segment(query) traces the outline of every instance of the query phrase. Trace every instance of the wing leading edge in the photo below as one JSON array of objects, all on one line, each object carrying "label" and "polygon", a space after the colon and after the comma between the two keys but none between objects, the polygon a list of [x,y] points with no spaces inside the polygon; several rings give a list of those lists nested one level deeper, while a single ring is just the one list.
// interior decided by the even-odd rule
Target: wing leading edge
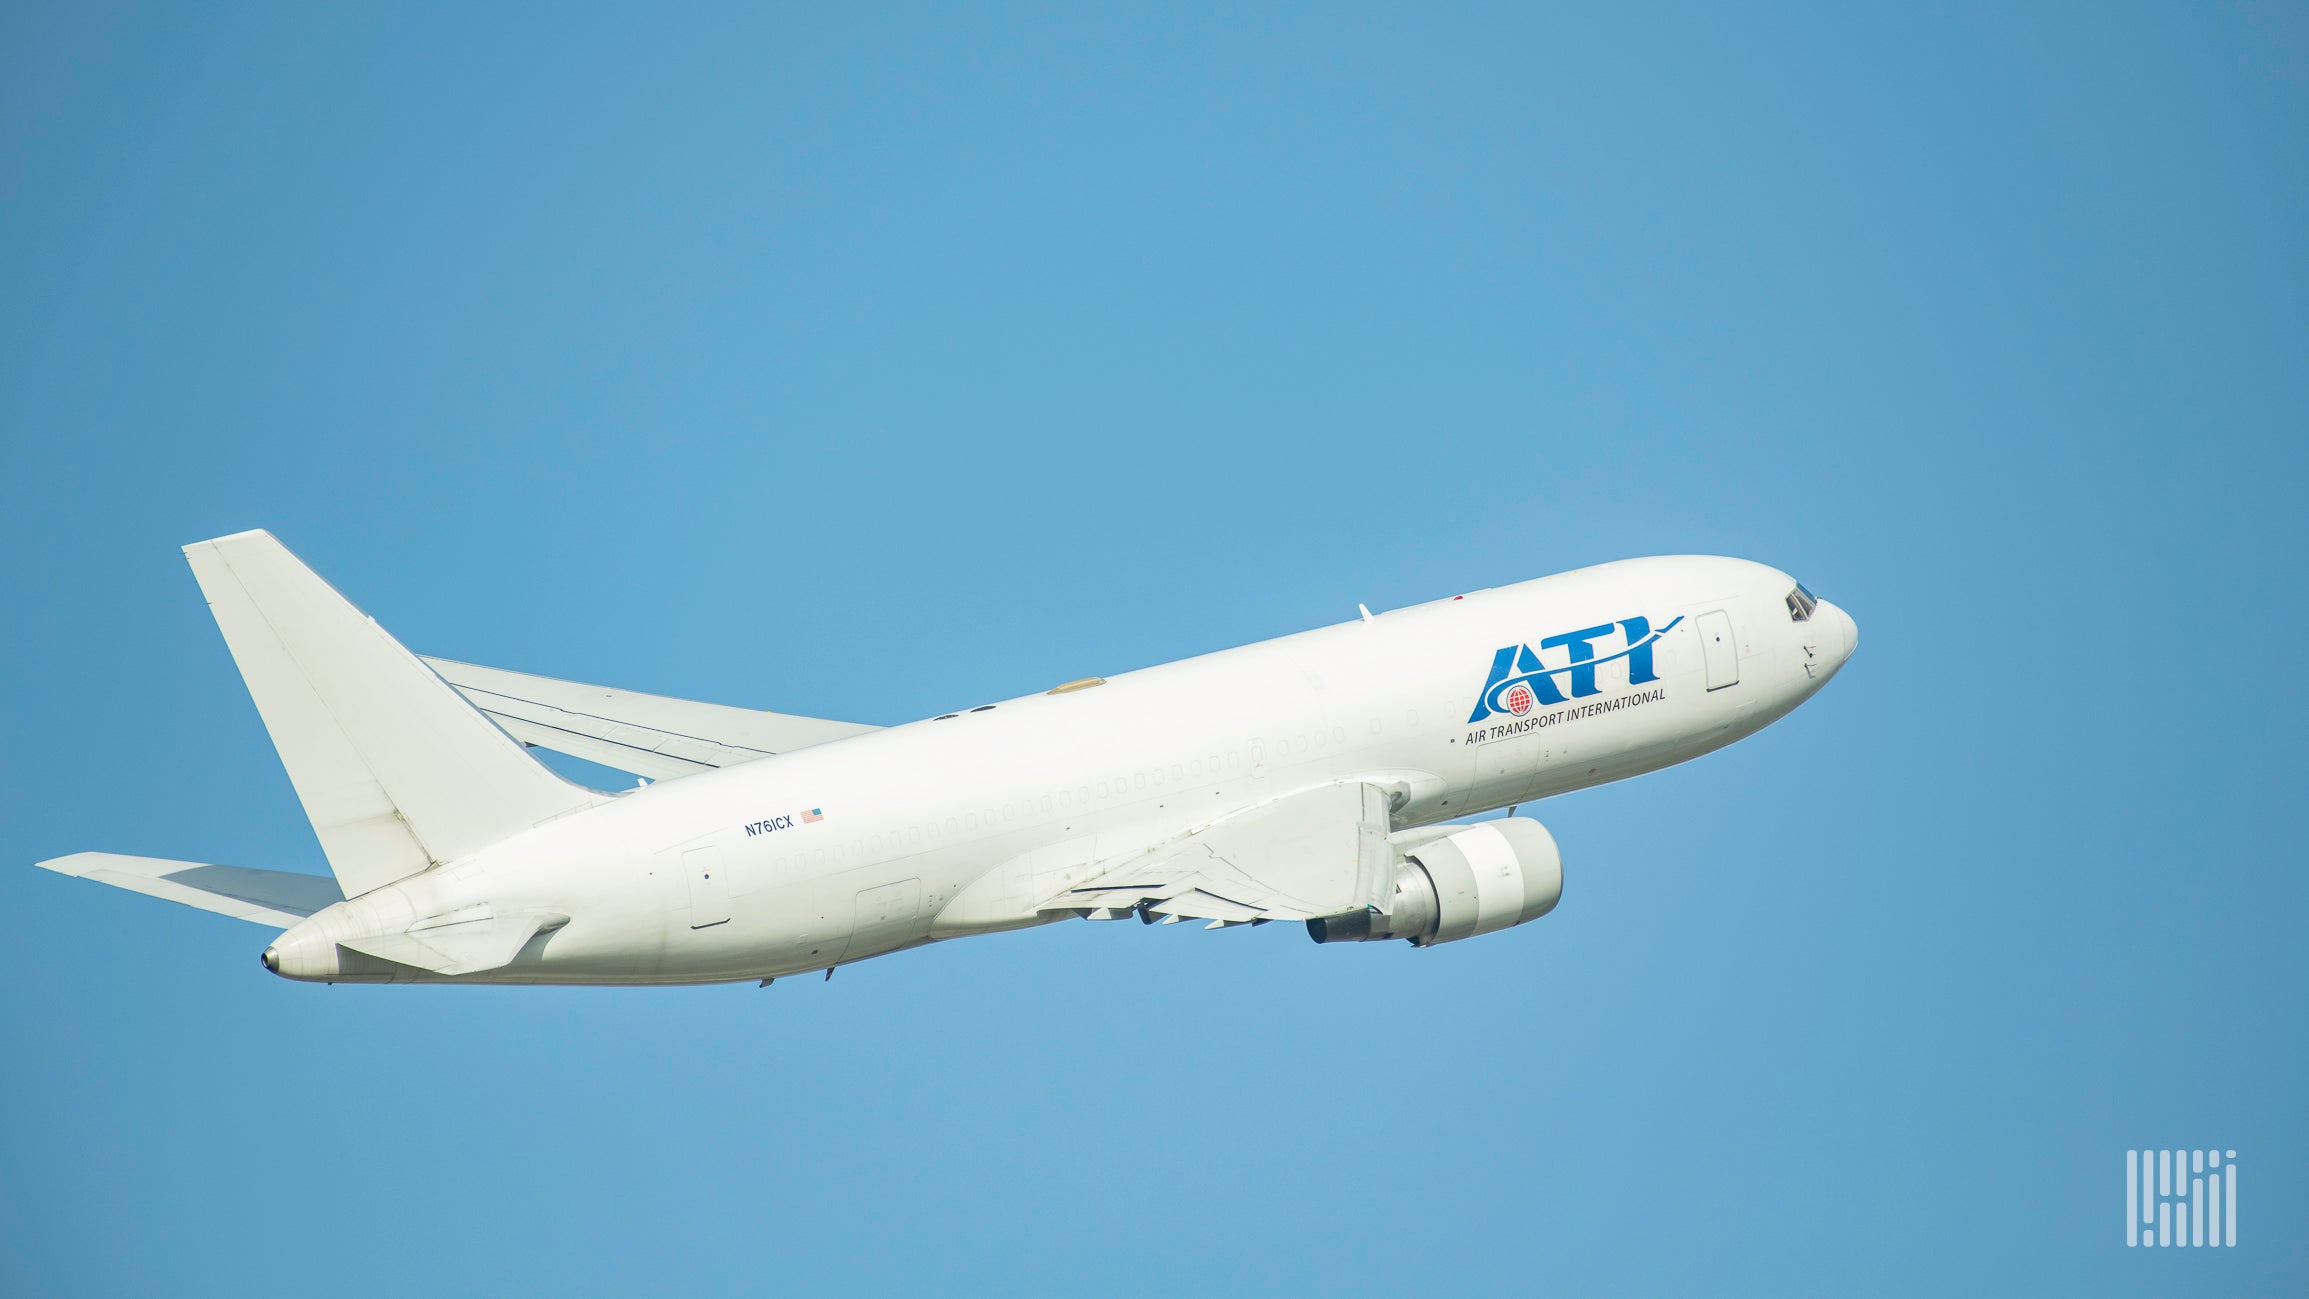
[{"label": "wing leading edge", "polygon": [[672,779],[876,730],[874,726],[699,702],[531,675],[437,658],[424,659],[431,668],[516,740],[655,779]]},{"label": "wing leading edge", "polygon": [[1042,901],[1039,911],[1084,910],[1114,916],[1133,910],[1174,919],[1208,919],[1214,927],[1268,920],[1303,920],[1383,907],[1393,884],[1394,851],[1389,843],[1389,800],[1377,786],[1356,783],[1313,788],[1236,814],[1160,846],[1102,867],[1087,879]]}]

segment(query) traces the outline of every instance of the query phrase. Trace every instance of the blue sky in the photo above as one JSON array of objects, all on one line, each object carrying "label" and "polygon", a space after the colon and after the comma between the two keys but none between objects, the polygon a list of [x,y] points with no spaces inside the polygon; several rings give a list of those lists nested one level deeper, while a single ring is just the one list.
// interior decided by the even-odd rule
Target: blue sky
[{"label": "blue sky", "polygon": [[[335,1294],[906,1292],[2278,1293],[2309,1284],[2301,674],[2309,292],[2309,23],[2278,5],[1613,10],[1018,8],[27,6],[0,10],[0,594],[7,616],[0,870],[0,1292],[185,1295],[316,1284]],[[1863,646],[1847,673],[1789,721],[1702,762],[1537,806],[1567,853],[1566,902],[1542,923],[1437,951],[1317,948],[1287,927],[1218,934],[1079,924],[932,948],[765,990],[358,989],[290,985],[258,969],[265,931],[30,869],[82,848],[317,871],[320,855],[176,547],[267,526],[418,651],[719,701],[885,723],[1619,556],[1714,551],[1774,562],[1857,615]],[[2128,1252],[2120,1219],[2128,1147],[2238,1149],[2240,1249]]]}]

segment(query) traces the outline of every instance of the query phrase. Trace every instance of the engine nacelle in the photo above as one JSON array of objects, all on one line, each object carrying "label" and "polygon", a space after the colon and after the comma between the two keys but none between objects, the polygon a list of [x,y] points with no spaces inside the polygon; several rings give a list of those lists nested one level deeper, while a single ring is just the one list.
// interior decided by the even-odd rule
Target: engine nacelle
[{"label": "engine nacelle", "polygon": [[1402,939],[1423,947],[1489,933],[1539,918],[1553,909],[1560,899],[1563,879],[1559,849],[1551,834],[1538,821],[1513,816],[1479,823],[1410,850],[1398,872],[1389,913],[1359,912],[1307,921],[1310,936],[1318,943]]}]

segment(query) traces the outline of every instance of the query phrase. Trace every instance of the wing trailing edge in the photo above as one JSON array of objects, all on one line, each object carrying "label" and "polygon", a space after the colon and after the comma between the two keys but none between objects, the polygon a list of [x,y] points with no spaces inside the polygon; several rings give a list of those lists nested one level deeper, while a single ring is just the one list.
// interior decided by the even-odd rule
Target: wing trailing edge
[{"label": "wing trailing edge", "polygon": [[1118,918],[1135,910],[1143,917],[1205,918],[1218,927],[1268,920],[1302,920],[1384,908],[1393,886],[1395,853],[1389,842],[1389,797],[1379,786],[1350,782],[1301,791],[1217,821],[1157,847],[1098,867],[1090,877],[1040,902],[1039,911],[1085,911],[1094,918]]},{"label": "wing trailing edge", "polygon": [[504,731],[523,744],[548,749],[654,779],[672,779],[877,730],[874,726],[700,702],[526,674],[439,658],[426,658],[424,662]]}]

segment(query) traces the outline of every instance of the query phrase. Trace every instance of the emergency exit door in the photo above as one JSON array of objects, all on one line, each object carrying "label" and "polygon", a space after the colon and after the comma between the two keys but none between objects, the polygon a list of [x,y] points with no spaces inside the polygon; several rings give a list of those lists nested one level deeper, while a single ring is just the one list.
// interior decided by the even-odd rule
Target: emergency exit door
[{"label": "emergency exit door", "polygon": [[1696,621],[1705,666],[1706,688],[1711,691],[1734,685],[1738,683],[1738,655],[1732,624],[1728,613],[1720,610],[1701,614]]}]

